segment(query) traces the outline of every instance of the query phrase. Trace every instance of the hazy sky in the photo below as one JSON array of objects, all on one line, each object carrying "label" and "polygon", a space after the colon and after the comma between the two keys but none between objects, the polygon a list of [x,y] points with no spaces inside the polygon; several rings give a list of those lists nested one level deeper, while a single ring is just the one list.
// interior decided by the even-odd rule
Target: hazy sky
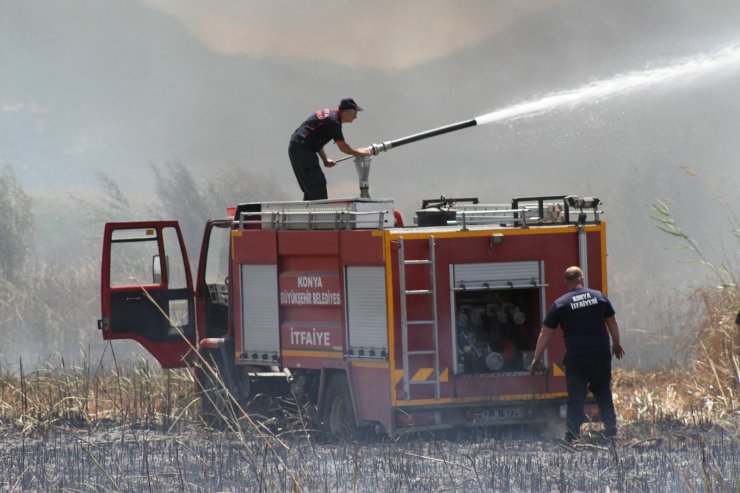
[{"label": "hazy sky", "polygon": [[[295,1],[101,0],[3,0],[0,4],[0,160],[13,166],[24,187],[50,194],[96,186],[95,172],[106,172],[125,189],[144,194],[152,192],[149,165],[177,161],[201,175],[218,166],[240,166],[262,172],[284,185],[287,194],[298,194],[287,159],[286,142],[299,122],[317,108],[333,105],[341,98],[352,95],[367,109],[344,133],[355,147],[391,139],[641,71],[677,66],[740,43],[740,3],[733,0],[600,1],[582,0],[538,1],[346,0]],[[524,121],[508,121],[409,146],[375,158],[370,187],[376,195],[395,197],[405,210],[414,207],[420,195],[467,194],[472,175],[481,195],[494,194],[505,201],[511,193],[551,193],[569,175],[581,177],[575,187],[586,193],[603,194],[602,180],[622,186],[637,178],[631,168],[638,168],[657,196],[678,199],[684,191],[654,178],[680,175],[680,166],[695,168],[712,189],[738,202],[729,183],[738,182],[738,67],[727,66],[717,73],[672,81],[571,110],[567,107]],[[330,195],[355,195],[358,184],[351,164],[328,171]],[[420,190],[410,197],[404,184],[413,182]],[[338,151],[330,145],[327,153],[338,158]],[[539,181],[527,179],[537,170]]]},{"label": "hazy sky", "polygon": [[[286,156],[289,135],[308,114],[351,95],[367,109],[343,133],[355,147],[392,139],[584,87],[625,80],[626,76],[673,67],[699,67],[702,60],[740,46],[740,3],[736,0],[561,0],[541,1],[409,0],[223,1],[175,0],[0,0],[0,162],[12,166],[24,188],[44,197],[83,195],[100,187],[95,173],[107,173],[127,193],[150,199],[153,193],[151,165],[179,161],[198,177],[209,177],[217,167],[244,167],[281,185],[287,197],[301,197]],[[634,295],[650,271],[652,297],[695,279],[674,261],[681,255],[665,252],[670,243],[650,219],[650,203],[659,198],[668,202],[693,236],[707,247],[727,233],[728,224],[717,197],[739,211],[740,155],[740,63],[725,63],[719,70],[661,81],[573,107],[568,105],[524,119],[506,120],[405,146],[374,158],[370,179],[372,196],[394,198],[404,214],[410,214],[423,198],[476,195],[487,201],[505,202],[516,196],[564,194],[595,195],[603,199],[609,228],[610,278],[620,305],[652,303]],[[327,171],[330,197],[356,196],[357,178],[351,163]],[[737,260],[737,242],[725,239],[721,247]],[[339,151],[331,144],[327,154],[339,158]]]}]

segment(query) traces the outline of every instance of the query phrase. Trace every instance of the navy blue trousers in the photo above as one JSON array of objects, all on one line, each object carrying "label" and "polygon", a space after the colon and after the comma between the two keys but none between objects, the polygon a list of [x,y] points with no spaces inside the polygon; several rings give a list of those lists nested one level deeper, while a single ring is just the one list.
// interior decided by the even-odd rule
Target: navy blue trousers
[{"label": "navy blue trousers", "polygon": [[611,356],[610,349],[600,351],[580,353],[567,353],[564,359],[568,397],[567,416],[567,422],[568,432],[574,436],[579,436],[581,426],[586,420],[584,408],[587,391],[591,392],[595,397],[605,429],[606,435],[612,435],[616,433],[616,418],[611,389]]},{"label": "navy blue trousers", "polygon": [[293,170],[300,187],[304,194],[303,200],[312,200],[327,199],[327,194],[326,179],[321,167],[317,153],[306,146],[297,140],[291,139],[289,146],[289,156]]}]

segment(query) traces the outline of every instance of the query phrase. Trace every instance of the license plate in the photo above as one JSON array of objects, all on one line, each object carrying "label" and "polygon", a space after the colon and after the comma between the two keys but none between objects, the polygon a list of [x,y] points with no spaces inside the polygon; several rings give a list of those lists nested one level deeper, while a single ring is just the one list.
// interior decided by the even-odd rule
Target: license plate
[{"label": "license plate", "polygon": [[525,409],[521,407],[506,407],[504,408],[495,408],[476,411],[473,415],[473,421],[477,423],[482,422],[509,421],[526,419],[527,413]]}]

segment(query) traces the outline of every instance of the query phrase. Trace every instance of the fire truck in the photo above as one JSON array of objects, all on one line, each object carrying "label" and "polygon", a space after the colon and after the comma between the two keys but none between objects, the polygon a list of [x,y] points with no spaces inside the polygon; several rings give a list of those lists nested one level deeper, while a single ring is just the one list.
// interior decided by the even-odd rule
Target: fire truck
[{"label": "fire truck", "polygon": [[412,220],[404,220],[390,199],[353,198],[316,201],[242,203],[229,209],[227,217],[206,222],[197,271],[193,278],[180,227],[176,221],[106,223],[102,257],[100,330],[105,340],[130,339],[142,344],[165,369],[193,365],[199,355],[214,363],[230,393],[246,404],[256,395],[283,392],[314,410],[317,423],[332,434],[350,436],[367,427],[395,436],[409,431],[530,422],[562,418],[567,395],[563,368],[564,344],[559,330],[553,338],[540,371],[530,375],[529,368],[541,324],[551,303],[564,292],[563,273],[568,266],[581,265],[587,286],[606,291],[606,232],[598,198],[559,195],[515,198],[505,203],[484,203],[475,198],[424,199]]}]

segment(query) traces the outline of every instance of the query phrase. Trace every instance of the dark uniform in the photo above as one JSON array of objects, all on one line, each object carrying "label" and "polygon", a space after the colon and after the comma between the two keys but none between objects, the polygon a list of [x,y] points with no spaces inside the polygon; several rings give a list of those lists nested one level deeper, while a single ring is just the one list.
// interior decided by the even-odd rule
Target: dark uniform
[{"label": "dark uniform", "polygon": [[330,140],[343,141],[342,125],[338,109],[324,109],[316,112],[305,120],[292,134],[289,145],[289,156],[292,167],[301,189],[304,193],[304,200],[318,200],[327,198],[326,179],[322,170],[317,154]]},{"label": "dark uniform", "polygon": [[584,407],[587,390],[590,390],[596,399],[607,436],[614,436],[616,432],[616,419],[611,390],[611,355],[609,334],[605,326],[605,320],[616,314],[608,298],[599,291],[579,287],[570,291],[556,300],[545,318],[543,325],[554,330],[560,325],[563,329],[566,348],[566,354],[564,360],[568,396],[567,419],[568,432],[571,439],[578,436],[582,424],[585,420]]}]

